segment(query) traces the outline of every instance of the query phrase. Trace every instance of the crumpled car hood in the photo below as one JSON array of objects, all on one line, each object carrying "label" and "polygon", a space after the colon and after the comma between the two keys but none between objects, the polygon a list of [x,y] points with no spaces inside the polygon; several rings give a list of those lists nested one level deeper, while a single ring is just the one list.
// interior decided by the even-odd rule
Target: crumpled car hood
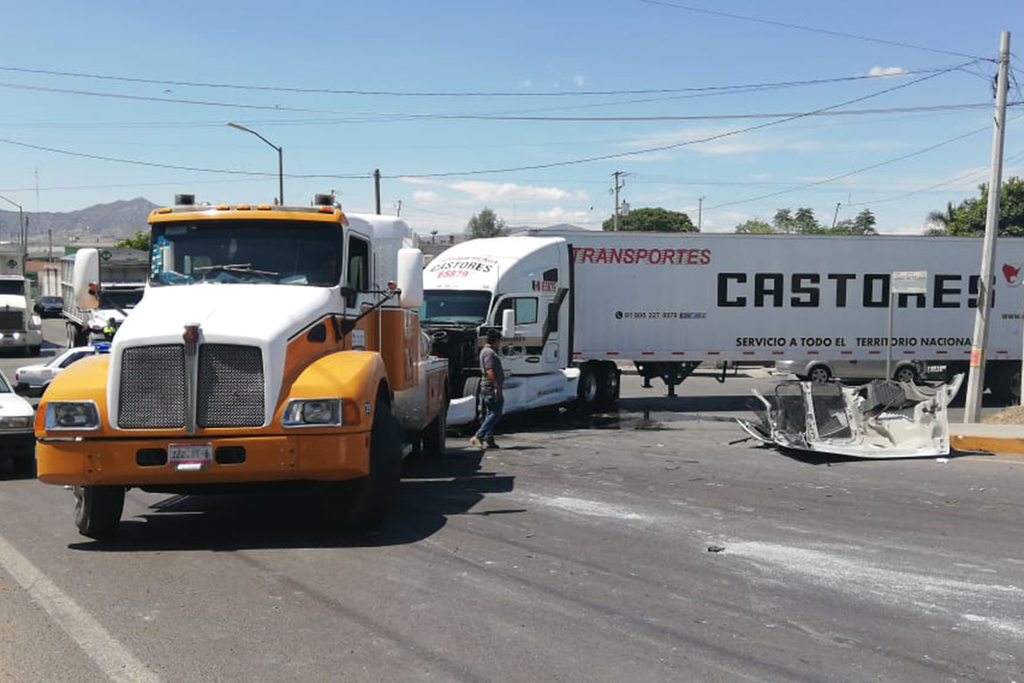
[{"label": "crumpled car hood", "polygon": [[808,382],[788,381],[778,384],[773,395],[766,397],[755,389],[754,394],[764,406],[756,421],[736,420],[752,438],[781,448],[860,458],[892,458],[941,457],[949,454],[950,446],[948,406],[964,379],[960,373],[948,383],[932,388],[918,387],[910,383],[877,380],[862,386],[850,387],[838,383],[814,384]]}]

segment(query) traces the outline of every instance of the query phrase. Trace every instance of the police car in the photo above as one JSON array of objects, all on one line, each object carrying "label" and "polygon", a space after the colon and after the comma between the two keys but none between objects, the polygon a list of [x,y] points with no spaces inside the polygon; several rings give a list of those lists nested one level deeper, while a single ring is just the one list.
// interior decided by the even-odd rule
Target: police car
[{"label": "police car", "polygon": [[17,369],[15,373],[15,390],[18,394],[34,396],[41,396],[55,376],[71,364],[88,356],[104,352],[109,349],[109,344],[97,344],[95,345],[69,348],[46,363],[23,366]]}]

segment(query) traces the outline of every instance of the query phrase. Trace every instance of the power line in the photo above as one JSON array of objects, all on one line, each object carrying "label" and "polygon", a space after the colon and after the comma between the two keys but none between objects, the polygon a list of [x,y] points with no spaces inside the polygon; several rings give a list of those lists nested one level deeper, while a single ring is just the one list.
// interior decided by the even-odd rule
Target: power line
[{"label": "power line", "polygon": [[[770,112],[735,114],[619,116],[552,116],[485,114],[460,114],[376,112],[349,112],[333,110],[190,100],[63,89],[0,82],[0,87],[85,96],[203,106],[305,113],[334,114],[362,117],[392,117],[393,121],[410,120],[481,120],[535,122],[558,122],[577,123],[685,121],[760,119],[806,117],[877,115],[895,113],[915,113],[968,110],[990,107],[990,103],[964,103],[838,111],[830,111],[826,109],[802,112]],[[352,123],[351,118],[338,121],[313,119],[294,121],[298,125],[341,123]],[[200,127],[223,126],[222,122],[200,122],[193,125]],[[958,69],[952,68],[942,72],[933,72],[938,76]],[[106,124],[111,127],[122,126],[126,124]],[[1022,102],[1013,102],[1008,106],[1016,106]],[[162,124],[178,127],[182,124]],[[62,124],[60,128],[70,127]],[[288,122],[276,122],[281,125]]]},{"label": "power line", "polygon": [[638,0],[643,3],[715,16],[781,27],[833,36],[858,40],[954,56],[989,61],[997,61],[993,58],[987,58],[959,52],[889,40],[825,29],[754,17],[705,9],[662,0]]},{"label": "power line", "polygon": [[[278,173],[270,173],[202,167],[184,166],[105,156],[66,150],[0,138],[0,143],[26,148],[82,158],[148,167],[211,173],[229,174],[256,177],[278,177]],[[369,173],[363,174],[284,174],[285,177],[297,179],[307,178],[353,179],[370,177]]]},{"label": "power line", "polygon": [[605,90],[545,91],[410,91],[307,88],[284,86],[267,86],[191,81],[180,81],[129,77],[79,72],[35,69],[7,66],[0,66],[0,71],[38,75],[45,75],[151,85],[282,93],[311,94],[440,98],[483,97],[565,97],[670,94],[706,92],[728,92],[736,90],[767,89],[828,84],[897,76],[911,76],[943,70],[947,67],[931,67],[882,76],[866,74],[850,76],[744,84],[688,87]]},{"label": "power line", "polygon": [[769,198],[803,189],[833,182],[870,170],[889,165],[917,156],[977,134],[990,130],[990,126],[985,126],[935,144],[904,155],[821,180],[803,184],[775,192],[754,197],[723,203],[713,207],[707,207],[709,211]]},{"label": "power line", "polygon": [[[402,174],[384,177],[435,178],[457,176],[480,175],[552,168],[628,157],[680,148],[691,145],[713,141],[782,124],[819,113],[836,109],[898,90],[938,77],[947,71],[930,75],[880,91],[794,116],[691,140],[632,151],[558,162],[554,162],[517,167],[481,170],[419,174]],[[960,67],[951,67],[951,71]]]},{"label": "power line", "polygon": [[[929,192],[941,187],[944,187],[967,179],[976,176],[983,176],[989,173],[988,167],[983,169],[977,169],[958,174],[949,180],[934,184],[927,187],[903,193],[893,197],[889,197],[876,200],[868,201],[847,203],[846,207],[857,206],[862,206],[901,200],[913,196]],[[1024,152],[1020,152],[1004,159],[1004,164],[1014,163],[1024,158]]]}]

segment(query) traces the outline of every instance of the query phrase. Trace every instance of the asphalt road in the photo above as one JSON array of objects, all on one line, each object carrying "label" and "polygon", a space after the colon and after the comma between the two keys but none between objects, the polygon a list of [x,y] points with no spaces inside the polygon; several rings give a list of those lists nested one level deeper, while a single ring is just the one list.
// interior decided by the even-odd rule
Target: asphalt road
[{"label": "asphalt road", "polygon": [[746,413],[750,387],[771,385],[765,377],[736,377],[721,386],[705,375],[689,379],[673,400],[627,376],[620,411],[588,418],[561,412],[505,421],[499,450],[479,454],[463,438],[451,437],[446,458],[407,463],[399,508],[376,533],[339,532],[321,525],[302,492],[180,498],[129,491],[120,539],[102,544],[76,535],[70,491],[0,474],[0,681],[223,681],[250,680],[325,681],[729,681],[738,680],[877,681],[1024,681],[1024,458],[975,456],[909,461],[830,461],[800,459],[735,441],[744,436],[729,418]]}]

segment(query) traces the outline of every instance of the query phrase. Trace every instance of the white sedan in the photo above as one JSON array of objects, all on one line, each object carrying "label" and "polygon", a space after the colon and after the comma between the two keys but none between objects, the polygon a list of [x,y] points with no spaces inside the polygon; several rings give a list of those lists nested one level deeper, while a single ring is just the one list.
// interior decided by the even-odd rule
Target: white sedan
[{"label": "white sedan", "polygon": [[71,364],[85,357],[93,355],[99,352],[95,346],[83,346],[68,349],[53,358],[45,364],[22,366],[15,371],[15,390],[20,394],[41,396],[55,376]]},{"label": "white sedan", "polygon": [[33,472],[35,463],[34,446],[34,410],[29,402],[14,393],[5,376],[0,372],[0,460],[11,460],[16,473],[29,474]]}]

